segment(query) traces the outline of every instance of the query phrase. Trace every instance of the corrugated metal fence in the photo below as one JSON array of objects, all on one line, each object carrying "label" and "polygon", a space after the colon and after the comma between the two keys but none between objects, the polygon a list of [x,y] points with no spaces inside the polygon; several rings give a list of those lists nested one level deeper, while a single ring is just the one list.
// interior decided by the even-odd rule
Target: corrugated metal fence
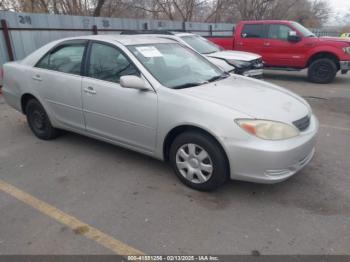
[{"label": "corrugated metal fence", "polygon": [[[47,14],[18,13],[7,11],[0,11],[0,19],[7,21],[2,23],[0,35],[0,66],[7,61],[12,60],[8,48],[4,31],[8,32],[8,42],[10,42],[13,52],[13,60],[21,59],[36,49],[47,43],[57,39],[74,36],[86,35],[95,33],[102,34],[117,34],[124,30],[157,30],[161,29],[168,30],[184,30],[194,32],[203,35],[214,35],[227,36],[232,35],[233,24],[217,23],[219,24],[199,23],[190,22],[186,23],[177,21],[155,20],[126,19],[122,18],[93,17],[57,15]],[[7,24],[8,30],[5,29]]]}]

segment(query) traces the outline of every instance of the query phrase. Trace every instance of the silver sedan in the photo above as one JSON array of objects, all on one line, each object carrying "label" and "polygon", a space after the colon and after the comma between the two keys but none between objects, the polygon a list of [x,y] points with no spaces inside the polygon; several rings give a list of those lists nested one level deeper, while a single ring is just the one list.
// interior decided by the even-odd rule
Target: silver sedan
[{"label": "silver sedan", "polygon": [[172,40],[156,37],[99,35],[65,39],[49,43],[22,60],[4,65],[4,97],[9,104],[26,115],[29,126],[38,138],[47,140],[57,137],[62,129],[72,131],[140,152],[170,163],[179,179],[188,186],[200,190],[213,190],[230,178],[240,180],[263,183],[273,183],[285,180],[293,175],[309,163],[315,153],[315,139],[318,128],[318,122],[307,102],[297,95],[275,85],[241,76],[227,74],[196,52]]}]

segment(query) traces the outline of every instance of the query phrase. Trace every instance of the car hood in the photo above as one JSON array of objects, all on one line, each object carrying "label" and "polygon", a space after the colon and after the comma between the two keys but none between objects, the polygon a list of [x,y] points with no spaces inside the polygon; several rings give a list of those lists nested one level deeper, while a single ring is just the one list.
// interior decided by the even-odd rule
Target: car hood
[{"label": "car hood", "polygon": [[245,114],[253,118],[271,120],[291,123],[304,117],[310,113],[311,109],[308,103],[301,97],[283,88],[261,81],[239,76],[232,76],[228,78],[220,81],[185,89],[177,90],[194,97],[215,103]]},{"label": "car hood", "polygon": [[228,60],[232,60],[249,61],[255,60],[261,58],[261,56],[257,54],[247,52],[235,51],[218,51],[220,52],[216,52],[208,54],[205,56],[216,58]]},{"label": "car hood", "polygon": [[350,44],[350,38],[333,37],[332,37],[320,37],[318,38],[320,42],[337,42],[346,43]]}]

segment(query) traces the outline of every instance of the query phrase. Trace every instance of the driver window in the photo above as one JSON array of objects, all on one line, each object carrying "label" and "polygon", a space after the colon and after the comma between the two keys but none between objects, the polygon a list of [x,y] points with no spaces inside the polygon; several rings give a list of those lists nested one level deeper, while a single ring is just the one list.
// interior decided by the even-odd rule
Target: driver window
[{"label": "driver window", "polygon": [[93,43],[91,49],[90,59],[88,67],[88,76],[94,78],[111,82],[119,83],[120,77],[127,75],[135,75],[139,76],[140,74],[138,70],[122,52],[118,49],[108,45],[97,43]]},{"label": "driver window", "polygon": [[294,31],[291,28],[285,25],[277,24],[273,24],[275,25],[270,25],[268,31],[268,38],[270,39],[287,40],[288,40],[288,36],[290,31]]}]

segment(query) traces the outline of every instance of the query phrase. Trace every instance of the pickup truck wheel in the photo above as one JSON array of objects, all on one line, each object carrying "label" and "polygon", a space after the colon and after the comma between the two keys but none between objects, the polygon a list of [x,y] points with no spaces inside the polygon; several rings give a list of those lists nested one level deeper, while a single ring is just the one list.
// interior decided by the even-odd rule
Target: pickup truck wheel
[{"label": "pickup truck wheel", "polygon": [[36,99],[32,99],[27,102],[25,109],[28,124],[34,134],[40,139],[46,140],[50,140],[56,138],[59,134],[59,130],[53,127],[42,105]]},{"label": "pickup truck wheel", "polygon": [[334,79],[336,75],[337,71],[337,67],[334,61],[328,58],[321,58],[323,59],[318,59],[312,62],[308,70],[308,79],[310,82],[324,84],[331,83]]},{"label": "pickup truck wheel", "polygon": [[225,154],[221,148],[215,140],[209,136],[198,132],[186,132],[176,137],[170,148],[169,160],[177,176],[183,183],[191,188],[202,191],[210,191],[219,187],[227,181],[229,177],[229,172]]}]

